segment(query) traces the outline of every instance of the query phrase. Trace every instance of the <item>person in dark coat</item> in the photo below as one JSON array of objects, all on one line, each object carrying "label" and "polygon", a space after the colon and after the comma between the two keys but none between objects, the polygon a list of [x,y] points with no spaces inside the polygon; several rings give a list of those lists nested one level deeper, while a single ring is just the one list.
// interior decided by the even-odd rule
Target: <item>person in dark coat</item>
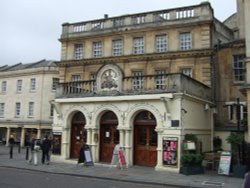
[{"label": "person in dark coat", "polygon": [[85,163],[85,155],[84,151],[87,149],[87,145],[84,143],[83,143],[80,149],[78,161],[78,165],[80,163]]},{"label": "person in dark coat", "polygon": [[15,143],[15,141],[13,135],[10,135],[10,137],[8,141],[8,142],[10,149],[10,159],[14,158],[13,157],[13,147]]},{"label": "person in dark coat", "polygon": [[244,188],[250,188],[250,170],[245,177],[245,179]]},{"label": "person in dark coat", "polygon": [[49,140],[47,135],[46,135],[44,140],[43,140],[41,145],[42,153],[42,164],[46,163],[45,162],[45,159],[48,165],[50,163],[50,159],[49,152],[51,148],[51,141]]}]

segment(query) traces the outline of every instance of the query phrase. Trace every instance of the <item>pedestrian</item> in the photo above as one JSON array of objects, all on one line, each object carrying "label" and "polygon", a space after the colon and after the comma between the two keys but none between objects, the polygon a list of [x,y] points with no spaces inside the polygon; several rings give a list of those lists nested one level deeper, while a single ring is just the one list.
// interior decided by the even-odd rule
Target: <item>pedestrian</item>
[{"label": "pedestrian", "polygon": [[45,164],[45,160],[47,165],[48,164],[50,163],[50,158],[49,154],[51,147],[51,141],[49,140],[47,134],[42,142],[41,146],[42,152],[42,164]]},{"label": "pedestrian", "polygon": [[250,186],[250,170],[245,176],[244,188],[249,188]]},{"label": "pedestrian", "polygon": [[37,165],[37,154],[40,148],[40,147],[37,142],[35,138],[35,136],[32,136],[31,142],[30,143],[31,157],[29,161],[29,163],[32,163],[33,161],[34,165]]},{"label": "pedestrian", "polygon": [[85,143],[83,142],[79,152],[78,164],[81,163],[83,163],[84,165],[85,161],[85,153],[84,152],[86,148],[87,147]]},{"label": "pedestrian", "polygon": [[14,136],[12,135],[10,135],[10,137],[8,141],[10,149],[10,159],[14,158],[13,157],[13,147],[15,143]]}]

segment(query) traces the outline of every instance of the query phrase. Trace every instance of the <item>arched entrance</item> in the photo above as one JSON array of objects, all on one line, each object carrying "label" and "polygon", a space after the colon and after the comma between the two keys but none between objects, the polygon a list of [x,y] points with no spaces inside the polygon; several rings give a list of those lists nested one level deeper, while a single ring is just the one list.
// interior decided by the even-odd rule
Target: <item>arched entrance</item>
[{"label": "arched entrance", "polygon": [[85,143],[86,143],[87,137],[87,132],[85,128],[84,129],[86,122],[85,116],[80,112],[77,112],[73,117],[71,123],[71,141],[70,154],[70,158],[78,158],[79,156],[79,152],[82,144]]},{"label": "arched entrance", "polygon": [[117,130],[118,122],[117,116],[112,111],[108,111],[101,117],[100,124],[100,162],[106,162],[110,163],[112,159],[113,152],[115,145],[119,143],[119,130]]},{"label": "arched entrance", "polygon": [[156,122],[155,118],[151,112],[147,111],[142,111],[135,117],[134,124],[134,165],[146,166],[150,166],[151,167],[156,166],[157,162],[157,134],[155,131],[156,126]]}]

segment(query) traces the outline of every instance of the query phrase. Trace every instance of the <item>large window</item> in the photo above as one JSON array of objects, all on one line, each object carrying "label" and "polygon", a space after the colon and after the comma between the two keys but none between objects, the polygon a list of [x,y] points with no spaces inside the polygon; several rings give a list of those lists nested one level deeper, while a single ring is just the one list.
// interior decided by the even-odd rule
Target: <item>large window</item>
[{"label": "large window", "polygon": [[79,75],[72,75],[71,80],[72,82],[81,81],[81,76]]},{"label": "large window", "polygon": [[74,58],[77,59],[82,59],[83,57],[83,44],[75,44],[74,47]]},{"label": "large window", "polygon": [[[228,117],[229,121],[231,121],[236,122],[237,120],[237,103],[235,102],[226,102],[226,106],[228,107]],[[247,118],[247,112],[248,114],[246,102],[240,102],[239,106],[240,114],[240,120],[248,119]]]},{"label": "large window", "polygon": [[142,37],[136,37],[135,39],[134,37],[133,44],[133,53],[136,54],[143,54],[144,52],[144,38]]},{"label": "large window", "polygon": [[33,117],[34,115],[34,102],[29,102],[29,106],[28,115],[29,117]]},{"label": "large window", "polygon": [[1,88],[1,93],[4,94],[6,93],[7,89],[7,81],[2,81]]},{"label": "large window", "polygon": [[52,78],[52,90],[55,91],[59,83],[59,78]]},{"label": "large window", "polygon": [[93,57],[101,57],[102,55],[102,42],[100,41],[98,42],[93,42]]},{"label": "large window", "polygon": [[187,76],[192,77],[192,69],[190,68],[182,68],[181,71],[181,73],[185,74]]},{"label": "large window", "polygon": [[50,116],[53,117],[54,113],[54,108],[55,108],[54,104],[51,104],[50,107]]},{"label": "large window", "polygon": [[112,43],[112,50],[113,56],[121,56],[123,53],[123,40],[119,39],[117,40],[113,40]]},{"label": "large window", "polygon": [[180,33],[180,50],[188,50],[192,49],[192,41],[191,34],[190,32],[186,32],[184,33]]},{"label": "large window", "polygon": [[4,113],[5,103],[0,103],[0,117],[4,117]]},{"label": "large window", "polygon": [[36,79],[35,78],[31,78],[30,81],[30,91],[35,91],[36,89]]},{"label": "large window", "polygon": [[17,93],[21,92],[22,90],[22,80],[17,80]]},{"label": "large window", "polygon": [[21,103],[19,102],[17,102],[15,108],[15,117],[20,117],[21,107]]},{"label": "large window", "polygon": [[167,35],[163,34],[165,35],[157,35],[156,38],[156,52],[166,52],[167,50]]},{"label": "large window", "polygon": [[143,76],[142,78],[143,74],[141,71],[135,71],[134,73],[133,71],[133,76],[132,85],[133,89],[142,89],[143,87]]},{"label": "large window", "polygon": [[234,77],[234,81],[237,82],[245,81],[245,71],[246,73],[245,66],[245,61],[244,63],[245,56],[243,55],[234,55],[233,58],[233,65]]},{"label": "large window", "polygon": [[165,71],[161,70],[157,70],[156,72],[155,83],[156,89],[163,89],[165,86]]},{"label": "large window", "polygon": [[97,90],[96,76],[97,75],[93,73],[92,75],[91,73],[91,81],[92,79],[91,86],[91,91],[93,92]]}]

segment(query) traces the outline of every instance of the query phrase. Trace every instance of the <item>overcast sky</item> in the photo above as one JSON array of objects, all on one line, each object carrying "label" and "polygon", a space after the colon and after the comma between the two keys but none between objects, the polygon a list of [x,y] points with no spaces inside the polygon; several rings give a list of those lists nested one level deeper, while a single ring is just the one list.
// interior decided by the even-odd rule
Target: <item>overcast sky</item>
[{"label": "overcast sky", "polygon": [[[61,34],[61,24],[67,22],[71,23],[103,18],[104,14],[108,14],[110,17],[149,11],[151,11],[186,6],[200,4],[203,0],[0,0],[0,66],[7,65],[13,65],[20,62],[25,63],[29,63],[38,61],[42,59],[53,60],[60,60],[60,43],[58,40]],[[215,17],[222,21],[223,21],[234,13],[236,12],[236,0],[211,0],[209,1],[214,9]]]}]

